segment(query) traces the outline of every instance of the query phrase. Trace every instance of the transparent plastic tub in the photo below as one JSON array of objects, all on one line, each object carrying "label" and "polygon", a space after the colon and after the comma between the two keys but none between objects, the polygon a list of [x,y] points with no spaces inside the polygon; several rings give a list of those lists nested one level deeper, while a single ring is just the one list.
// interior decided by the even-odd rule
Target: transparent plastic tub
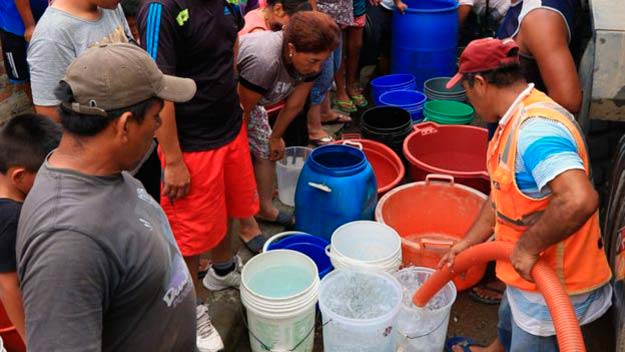
[{"label": "transparent plastic tub", "polygon": [[285,150],[285,155],[283,159],[279,160],[276,164],[276,169],[278,189],[278,197],[281,202],[287,206],[294,207],[294,202],[295,192],[299,175],[303,167],[305,162],[312,150],[311,148],[301,147],[287,147]]}]

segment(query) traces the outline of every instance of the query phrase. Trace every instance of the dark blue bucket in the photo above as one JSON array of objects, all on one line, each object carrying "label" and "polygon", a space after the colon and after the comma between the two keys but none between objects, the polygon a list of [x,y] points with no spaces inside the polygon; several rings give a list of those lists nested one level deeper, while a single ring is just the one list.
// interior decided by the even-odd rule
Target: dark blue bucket
[{"label": "dark blue bucket", "polygon": [[375,106],[380,106],[380,96],[384,93],[388,91],[399,90],[416,90],[416,83],[414,75],[410,74],[392,74],[378,77],[372,80],[371,83],[372,93],[374,101]]},{"label": "dark blue bucket", "polygon": [[296,251],[306,255],[314,261],[318,269],[320,278],[322,278],[334,269],[329,258],[326,253],[326,248],[330,243],[325,239],[302,232],[293,231],[291,232],[286,232],[275,235],[266,242],[263,252],[272,250],[283,249],[287,249]]},{"label": "dark blue bucket", "polygon": [[409,112],[413,123],[421,121],[423,118],[423,107],[427,99],[427,95],[415,90],[396,90],[383,93],[380,97],[380,105],[399,107]]}]

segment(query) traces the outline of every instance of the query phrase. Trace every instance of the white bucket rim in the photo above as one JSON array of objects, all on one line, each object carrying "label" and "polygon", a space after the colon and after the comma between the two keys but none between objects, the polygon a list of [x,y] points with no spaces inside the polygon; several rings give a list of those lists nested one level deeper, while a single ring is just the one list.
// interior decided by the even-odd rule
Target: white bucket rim
[{"label": "white bucket rim", "polygon": [[[321,284],[325,281],[329,280],[333,277],[345,272],[357,272],[369,275],[373,275],[383,277],[398,288],[399,296],[399,302],[387,313],[379,317],[367,319],[359,319],[342,317],[327,307],[321,300],[321,288],[320,286],[319,299],[319,308],[322,314],[327,314],[331,316],[331,320],[338,317],[340,321],[348,323],[352,325],[363,326],[376,325],[388,320],[397,315],[402,306],[403,292],[403,288],[397,279],[389,273],[376,271],[371,272],[360,270],[334,270],[324,277]],[[324,325],[328,322],[322,322]]]},{"label": "white bucket rim", "polygon": [[290,319],[302,313],[303,312],[315,307],[318,301],[318,295],[315,295],[305,302],[300,303],[298,306],[290,308],[287,310],[265,309],[259,307],[253,303],[242,297],[242,303],[248,312],[252,312],[257,315],[263,318],[270,319]]},{"label": "white bucket rim", "polygon": [[242,286],[240,291],[242,298],[245,297],[248,301],[252,302],[256,302],[266,307],[276,308],[274,309],[286,308],[298,305],[302,302],[307,301],[310,296],[318,295],[318,289],[320,284],[319,280],[316,280],[316,284],[312,286],[310,290],[304,292],[299,296],[291,299],[273,300],[268,300],[250,291]]},{"label": "white bucket rim", "polygon": [[[317,267],[313,260],[304,254],[293,250],[282,249],[275,250],[259,253],[248,261],[241,272],[241,286],[257,297],[270,301],[283,300],[288,300],[303,295],[314,287],[319,280],[319,275]],[[274,298],[258,294],[249,288],[245,279],[246,277],[246,273],[254,262],[258,261],[267,256],[275,256],[286,253],[300,258],[313,268],[313,277],[311,283],[306,288],[299,292],[289,296],[277,298]]]},{"label": "white bucket rim", "polygon": [[390,260],[396,256],[397,252],[401,252],[401,247],[402,245],[401,238],[397,231],[388,225],[384,223],[376,221],[368,220],[359,220],[357,221],[349,222],[339,227],[333,232],[330,243],[331,249],[339,255],[346,257],[340,250],[336,249],[335,242],[335,235],[339,234],[346,228],[359,225],[366,224],[381,227],[393,234],[395,239],[397,243],[395,245],[396,248],[393,253],[385,257],[379,259],[366,261],[364,260],[358,260],[360,261],[369,263],[384,262]]}]

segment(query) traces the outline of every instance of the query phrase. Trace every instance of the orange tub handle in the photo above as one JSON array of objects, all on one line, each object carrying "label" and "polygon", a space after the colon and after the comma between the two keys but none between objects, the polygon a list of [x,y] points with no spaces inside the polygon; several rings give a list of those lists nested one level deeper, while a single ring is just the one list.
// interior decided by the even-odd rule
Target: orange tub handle
[{"label": "orange tub handle", "polygon": [[455,180],[453,176],[444,174],[427,174],[425,180],[426,185],[429,185],[431,181],[444,181],[448,182],[452,186],[454,186],[455,182]]},{"label": "orange tub handle", "polygon": [[[564,289],[555,273],[543,260],[539,259],[532,269],[531,274],[539,290],[543,294],[554,323],[559,349],[564,352],[582,352],[586,351],[584,342],[577,318],[568,295]],[[417,307],[424,307],[433,296],[458,273],[464,272],[471,267],[478,264],[483,264],[493,260],[509,260],[513,248],[512,244],[498,241],[494,241],[473,246],[456,256],[453,265],[438,270],[414,293],[413,302]]]},{"label": "orange tub handle", "polygon": [[426,135],[438,132],[438,129],[439,125],[433,122],[428,121],[413,125],[413,130],[418,133],[421,133],[421,135]]}]

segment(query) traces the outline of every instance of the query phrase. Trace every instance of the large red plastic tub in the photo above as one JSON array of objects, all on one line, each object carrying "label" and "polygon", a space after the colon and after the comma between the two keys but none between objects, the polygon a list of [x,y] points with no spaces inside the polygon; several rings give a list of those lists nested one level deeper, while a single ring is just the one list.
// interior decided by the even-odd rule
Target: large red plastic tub
[{"label": "large red plastic tub", "polygon": [[[453,177],[446,175],[428,175],[426,181],[407,184],[393,189],[380,199],[375,212],[376,220],[386,224],[395,229],[402,238],[402,265],[407,266],[422,266],[436,269],[441,258],[451,247],[454,243],[463,238],[477,217],[488,196],[472,188],[454,183]],[[458,290],[462,290],[472,287],[483,277],[486,268],[485,264],[471,267],[464,275],[453,278]]]},{"label": "large red plastic tub", "polygon": [[490,194],[490,183],[486,165],[488,138],[488,133],[486,129],[473,126],[459,125],[439,125],[433,122],[424,122],[414,126],[414,130],[405,140],[403,146],[404,155],[410,164],[409,172],[414,181],[420,181],[425,180],[426,175],[431,173],[452,175],[456,182],[476,189],[485,194]]},{"label": "large red plastic tub", "polygon": [[382,195],[398,185],[405,176],[405,168],[400,158],[392,149],[381,143],[366,139],[345,139],[334,142],[337,144],[343,144],[352,146],[363,150],[367,159],[371,165],[376,176],[378,195]]},{"label": "large red plastic tub", "polygon": [[20,336],[15,328],[12,324],[8,317],[2,304],[0,302],[0,336],[3,340],[4,348],[9,352],[25,352],[26,349],[22,340]]}]

